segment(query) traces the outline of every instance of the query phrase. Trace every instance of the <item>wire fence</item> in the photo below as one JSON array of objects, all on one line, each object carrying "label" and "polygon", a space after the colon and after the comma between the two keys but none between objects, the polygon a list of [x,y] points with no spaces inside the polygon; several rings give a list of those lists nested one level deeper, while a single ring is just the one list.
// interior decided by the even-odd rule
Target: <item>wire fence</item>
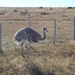
[{"label": "wire fence", "polygon": [[[41,29],[42,26],[46,26],[48,30],[48,32],[46,34],[47,37],[46,38],[44,41],[41,41],[35,44],[32,45],[37,45],[35,46],[40,45],[48,45],[56,43],[66,43],[72,40],[74,40],[74,20],[68,21],[63,21],[61,20],[54,22],[54,20],[48,21],[37,21],[31,20],[31,27],[39,33],[39,34],[43,35]],[[2,26],[2,35],[1,33],[2,37],[2,49],[5,50],[9,49],[20,48],[20,46],[18,46],[15,44],[13,39],[14,35],[18,29],[19,31],[20,28],[27,27],[29,22],[30,21],[0,21],[1,25],[2,24],[1,28]],[[56,24],[56,30],[54,28],[55,22]],[[55,32],[53,31],[55,30]]]}]

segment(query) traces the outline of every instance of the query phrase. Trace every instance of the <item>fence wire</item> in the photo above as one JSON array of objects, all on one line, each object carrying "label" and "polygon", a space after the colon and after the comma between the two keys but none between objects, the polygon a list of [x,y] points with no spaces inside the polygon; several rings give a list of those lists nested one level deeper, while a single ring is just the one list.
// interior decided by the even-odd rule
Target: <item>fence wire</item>
[{"label": "fence wire", "polygon": [[[20,48],[20,46],[18,46],[15,44],[13,39],[14,35],[18,29],[19,30],[21,28],[29,26],[28,25],[28,21],[0,21],[1,24],[2,22],[2,49],[5,50],[9,49]],[[56,43],[66,43],[70,41],[71,40],[73,40],[74,34],[74,21],[56,21],[56,26],[57,24],[56,29]],[[54,20],[52,21],[36,21],[32,20],[31,23],[31,27],[35,30],[40,34],[43,35],[41,29],[42,26],[46,26],[48,31],[46,34],[47,37],[46,38],[44,41],[41,41],[35,44],[34,43],[32,44],[37,46],[38,45],[48,45],[53,44],[54,40]]]}]

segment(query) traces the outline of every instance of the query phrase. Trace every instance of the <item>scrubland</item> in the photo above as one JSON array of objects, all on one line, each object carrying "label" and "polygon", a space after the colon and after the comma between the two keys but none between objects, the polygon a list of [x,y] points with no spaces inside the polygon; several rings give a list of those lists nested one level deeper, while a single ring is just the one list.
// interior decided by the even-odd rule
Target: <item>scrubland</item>
[{"label": "scrubland", "polygon": [[[40,8],[34,7],[36,8],[29,7],[31,8],[25,7],[27,8],[23,8],[17,7],[19,8],[5,7],[0,7],[0,23],[2,23],[2,48],[3,52],[1,53],[0,54],[0,75],[75,75],[75,41],[73,39],[74,30],[73,26],[74,24],[75,8],[48,8],[42,7],[44,8],[38,7]],[[29,58],[27,58],[26,53],[25,51],[24,56],[22,56],[21,50],[20,46],[18,46],[14,43],[13,38],[16,31],[23,27],[27,27],[28,25],[28,17],[27,13],[30,13],[31,19],[31,25],[33,29],[34,29],[42,35],[41,29],[41,26],[46,26],[48,30],[47,35],[45,36],[47,36],[45,40],[37,43],[36,44],[32,43],[31,46],[35,49],[33,50],[31,49],[29,45]],[[54,39],[54,19],[56,19],[57,27],[56,45],[53,45]]]}]

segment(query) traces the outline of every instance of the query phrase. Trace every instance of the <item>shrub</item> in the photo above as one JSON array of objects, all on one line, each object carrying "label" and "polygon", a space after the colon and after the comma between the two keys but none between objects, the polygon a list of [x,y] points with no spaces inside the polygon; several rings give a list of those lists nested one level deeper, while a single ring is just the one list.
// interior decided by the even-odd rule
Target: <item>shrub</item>
[{"label": "shrub", "polygon": [[49,15],[49,13],[45,12],[41,12],[41,15]]},{"label": "shrub", "polygon": [[72,7],[68,7],[67,9],[72,9]]},{"label": "shrub", "polygon": [[63,12],[65,12],[64,10]]},{"label": "shrub", "polygon": [[18,12],[17,8],[16,10],[15,8],[14,12]]},{"label": "shrub", "polygon": [[43,6],[39,7],[41,9],[44,7],[41,7]]},{"label": "shrub", "polygon": [[21,15],[24,15],[28,13],[26,10],[25,12],[21,12]]},{"label": "shrub", "polygon": [[74,8],[75,10],[75,7],[73,7]]},{"label": "shrub", "polygon": [[68,17],[66,15],[62,15],[62,17]]},{"label": "shrub", "polygon": [[51,6],[50,9],[51,10],[52,10]]},{"label": "shrub", "polygon": [[4,12],[0,12],[0,15],[4,15],[5,13]]}]

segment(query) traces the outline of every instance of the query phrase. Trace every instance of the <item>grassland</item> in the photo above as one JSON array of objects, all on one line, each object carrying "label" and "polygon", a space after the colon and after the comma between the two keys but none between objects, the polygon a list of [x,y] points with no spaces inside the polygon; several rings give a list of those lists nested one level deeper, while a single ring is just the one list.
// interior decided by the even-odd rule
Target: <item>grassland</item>
[{"label": "grassland", "polygon": [[[73,36],[74,32],[73,34],[74,28],[73,29],[74,25],[74,20],[75,12],[75,8],[70,9],[66,8],[51,8],[53,9],[49,8],[30,8],[32,7],[28,8],[19,8],[21,7],[15,8],[11,8],[13,7],[7,8],[8,7],[4,8],[1,7],[0,10],[0,23],[2,23],[2,39],[3,37],[2,42],[3,50],[5,50],[7,48],[14,48],[15,46],[17,47],[15,43],[14,45],[14,41],[12,39],[14,36],[15,32],[21,28],[29,26],[28,25],[28,17],[29,17],[27,13],[29,13],[31,17],[31,25],[33,29],[34,29],[42,35],[41,28],[41,26],[46,26],[48,30],[47,37],[45,41],[42,42],[48,42],[46,43],[52,44],[54,40],[54,19],[56,19],[57,29],[57,36],[56,40],[57,38],[56,42],[59,43],[66,43],[70,41],[71,40],[73,40]],[[5,14],[2,14],[3,13]]]},{"label": "grassland", "polygon": [[[11,8],[6,7],[2,8],[1,6],[0,8],[0,23],[2,23],[2,49],[4,53],[5,54],[0,53],[0,75],[75,75],[75,42],[73,40],[73,30],[74,30],[73,26],[74,24],[75,8],[70,8],[72,9],[66,8],[35,8],[37,7],[33,8],[32,7],[28,8],[15,8],[9,7]],[[36,51],[34,51],[30,49],[29,52],[29,59],[26,58],[26,55],[22,57],[21,52],[21,48],[14,43],[13,38],[14,35],[17,30],[23,27],[27,27],[28,25],[28,17],[27,13],[30,13],[31,19],[31,25],[33,29],[34,29],[42,35],[42,33],[40,29],[43,25],[47,27],[48,29],[47,38],[43,41],[39,42],[36,44],[32,43],[32,45],[31,45]],[[57,27],[57,36],[56,45],[53,45],[54,38],[53,40],[54,34],[54,19],[56,19]],[[39,52],[36,52],[37,50]]]},{"label": "grassland", "polygon": [[[28,75],[33,72],[33,75],[75,75],[75,44],[73,43],[69,43],[67,44],[59,44],[55,46],[54,45],[48,46],[33,46],[33,48],[34,48],[40,53],[40,57],[35,51],[31,50],[29,50],[29,56],[30,60],[26,61],[24,57],[22,57],[21,53],[21,49],[7,50],[3,52],[6,54],[6,59],[1,53],[0,56],[0,75],[16,75],[16,71],[18,74],[19,75]],[[12,65],[15,69],[15,72],[12,67]],[[7,59],[9,60],[7,63]],[[40,71],[37,71],[38,70]],[[35,74],[36,73],[38,74]]]}]

